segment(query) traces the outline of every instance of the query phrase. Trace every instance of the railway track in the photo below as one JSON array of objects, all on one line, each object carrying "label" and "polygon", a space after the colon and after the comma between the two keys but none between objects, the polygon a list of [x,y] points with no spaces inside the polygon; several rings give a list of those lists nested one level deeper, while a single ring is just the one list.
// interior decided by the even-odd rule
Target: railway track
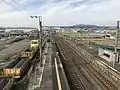
[{"label": "railway track", "polygon": [[69,67],[65,66],[68,68],[67,70],[69,70],[68,72],[72,71],[70,72],[72,73],[71,75],[72,85],[73,83],[74,87],[78,87],[76,89],[74,88],[76,90],[80,89],[81,90],[94,90],[89,88],[83,84],[85,82],[81,80],[81,76],[79,75],[80,73],[80,68],[84,68],[84,69],[94,80],[101,88],[101,90],[118,90],[111,82],[102,75],[97,70],[93,68],[89,61],[90,60],[85,59],[84,55],[83,57],[80,53],[78,53],[76,49],[68,43],[64,42],[65,41],[59,38],[57,38],[57,43],[62,53],[62,56],[65,57],[66,61],[62,61],[67,63],[65,64],[68,65],[66,64],[71,65],[72,65],[71,68],[73,65],[73,67],[70,71],[69,69]]},{"label": "railway track", "polygon": [[[101,87],[103,90],[119,90],[111,82],[103,76],[101,75],[101,73],[98,72],[97,70],[92,67],[92,65],[87,60],[85,60],[85,58],[82,55],[75,51],[75,48],[72,47],[72,46],[69,45],[71,47],[75,54],[74,55],[76,55],[77,58],[77,55],[80,55],[78,56],[79,59],[80,59],[80,60],[77,60],[77,62],[75,62],[80,64],[84,63],[83,67],[84,67],[84,69],[89,73],[89,75],[91,75],[92,78],[97,82],[98,82],[98,83]],[[79,57],[79,56],[81,56]],[[81,58],[83,58],[81,59]],[[80,61],[81,60],[81,62]],[[88,63],[88,64],[87,64]],[[104,86],[104,87],[103,87]]]},{"label": "railway track", "polygon": [[30,68],[31,66],[34,62],[38,62],[39,60],[38,61],[39,55],[39,48],[35,53],[35,55],[30,59],[26,58],[18,57],[11,62],[7,64],[9,65],[7,65],[3,68],[14,68],[12,69],[16,68],[20,68],[20,78],[16,79],[18,78],[15,78],[13,79],[12,76],[4,76],[0,77],[0,90],[10,90],[11,87],[12,89],[13,83],[11,83],[10,79],[11,80],[12,78],[13,81],[12,82],[14,82],[14,84],[18,82],[19,82],[19,80],[23,79],[23,78],[26,74]]},{"label": "railway track", "polygon": [[[70,80],[69,82],[71,87],[71,90],[88,90],[84,84],[83,83],[80,77],[81,74],[80,73],[79,69],[72,60],[73,59],[72,55],[68,54],[68,55],[65,54],[71,52],[69,50],[71,49],[66,50],[67,48],[66,49],[59,46],[61,51],[62,51],[62,56],[64,56],[65,63],[65,67],[68,73],[66,74],[70,76],[67,76],[71,79]],[[66,51],[68,52],[65,52]]]}]

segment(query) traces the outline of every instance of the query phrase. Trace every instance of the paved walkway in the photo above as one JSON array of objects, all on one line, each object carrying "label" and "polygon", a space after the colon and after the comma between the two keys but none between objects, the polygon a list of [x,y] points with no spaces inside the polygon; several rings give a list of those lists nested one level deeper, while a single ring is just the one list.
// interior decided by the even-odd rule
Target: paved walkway
[{"label": "paved walkway", "polygon": [[46,46],[48,47],[46,55],[46,60],[44,64],[44,71],[43,78],[41,83],[41,87],[35,90],[53,90],[53,81],[52,68],[52,60],[51,62],[52,58],[51,60],[52,51],[52,47],[51,43],[49,43],[47,42],[48,45]]}]

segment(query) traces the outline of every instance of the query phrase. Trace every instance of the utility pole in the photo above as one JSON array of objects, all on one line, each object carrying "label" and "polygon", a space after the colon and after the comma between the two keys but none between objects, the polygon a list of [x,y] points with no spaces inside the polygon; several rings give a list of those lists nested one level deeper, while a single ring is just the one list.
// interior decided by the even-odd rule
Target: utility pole
[{"label": "utility pole", "polygon": [[79,41],[78,43],[79,38],[79,31],[77,31],[77,40],[76,41],[78,45]]},{"label": "utility pole", "polygon": [[40,45],[41,48],[40,49],[41,53],[40,51],[41,58],[40,56],[41,61],[41,65],[39,66],[43,67],[43,65],[42,54],[43,50],[42,49],[43,39],[42,41],[43,37],[42,26],[42,20],[40,20],[40,16],[39,15],[39,20],[40,32],[40,37],[41,35],[40,40],[41,44]]},{"label": "utility pole", "polygon": [[78,32],[75,28],[76,33],[75,34],[75,42],[77,46],[78,35]]},{"label": "utility pole", "polygon": [[72,30],[70,30],[70,40],[71,42],[72,34]]},{"label": "utility pole", "polygon": [[90,30],[88,28],[88,48],[90,45]]},{"label": "utility pole", "polygon": [[82,30],[83,32],[82,28],[80,31],[80,35],[81,39],[80,37],[81,41],[81,45],[82,43]]},{"label": "utility pole", "polygon": [[43,36],[42,31],[42,16],[31,16],[31,18],[35,18],[33,17],[38,18],[39,28],[40,35],[39,33],[40,37],[40,62],[41,60],[40,64],[41,68],[43,66],[42,55],[42,50],[43,52],[42,48],[43,40],[42,41]]},{"label": "utility pole", "polygon": [[118,47],[118,41],[119,29],[119,21],[117,21],[117,26],[116,33],[115,46],[115,59],[113,61],[113,69],[115,66],[115,62],[118,61],[118,53],[117,49]]}]

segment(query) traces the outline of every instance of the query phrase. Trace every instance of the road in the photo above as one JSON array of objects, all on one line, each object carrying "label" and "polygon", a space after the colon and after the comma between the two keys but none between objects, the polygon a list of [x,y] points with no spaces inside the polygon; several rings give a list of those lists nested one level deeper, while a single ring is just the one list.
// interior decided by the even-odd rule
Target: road
[{"label": "road", "polygon": [[5,48],[10,46],[13,42],[11,42],[15,39],[13,38],[9,38],[11,39],[5,38],[1,39],[3,40],[0,39],[0,50],[1,50]]},{"label": "road", "polygon": [[24,49],[28,47],[29,41],[30,40],[24,39],[26,40],[22,40],[18,42],[16,42],[12,44],[8,47],[0,51],[0,67],[1,67],[10,61],[7,60],[10,60],[11,57],[15,55],[17,55],[23,51]]}]

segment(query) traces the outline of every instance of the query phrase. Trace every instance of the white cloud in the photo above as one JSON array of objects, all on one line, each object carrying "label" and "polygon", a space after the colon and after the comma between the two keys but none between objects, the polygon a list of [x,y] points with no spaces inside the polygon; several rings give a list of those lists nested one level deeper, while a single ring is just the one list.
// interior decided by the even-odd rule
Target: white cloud
[{"label": "white cloud", "polygon": [[[69,6],[71,2],[72,3],[78,1],[84,1],[82,0],[65,0],[58,3],[52,3],[54,2],[53,0],[49,0],[47,3],[42,6],[34,9],[31,11],[33,12],[32,15],[42,15],[43,17],[43,21],[44,25],[63,25],[78,24],[82,23],[87,24],[95,24],[108,25],[112,25],[116,24],[116,20],[120,20],[120,13],[119,11],[120,7],[119,2],[120,4],[120,0],[108,0],[98,3],[93,3],[95,4],[90,3],[84,4],[86,3],[81,3],[81,4],[75,7],[74,8]],[[17,11],[10,9],[13,8],[9,6],[2,3],[0,3],[0,8],[3,8],[1,9],[0,10],[0,26],[16,26],[14,25],[21,26],[37,26],[37,20],[29,18],[30,14],[29,15],[26,11],[20,10],[22,11]],[[26,3],[30,0],[24,0],[20,3]],[[92,1],[94,0],[90,0]]]},{"label": "white cloud", "polygon": [[10,6],[9,8],[6,4],[0,2],[0,15],[5,12],[9,10]]},{"label": "white cloud", "polygon": [[13,11],[15,12],[8,13],[4,13],[4,16],[3,14],[1,15],[0,16],[0,26],[33,26],[37,27],[37,20],[35,19],[30,18],[30,15],[24,11],[19,12],[17,11]]}]

